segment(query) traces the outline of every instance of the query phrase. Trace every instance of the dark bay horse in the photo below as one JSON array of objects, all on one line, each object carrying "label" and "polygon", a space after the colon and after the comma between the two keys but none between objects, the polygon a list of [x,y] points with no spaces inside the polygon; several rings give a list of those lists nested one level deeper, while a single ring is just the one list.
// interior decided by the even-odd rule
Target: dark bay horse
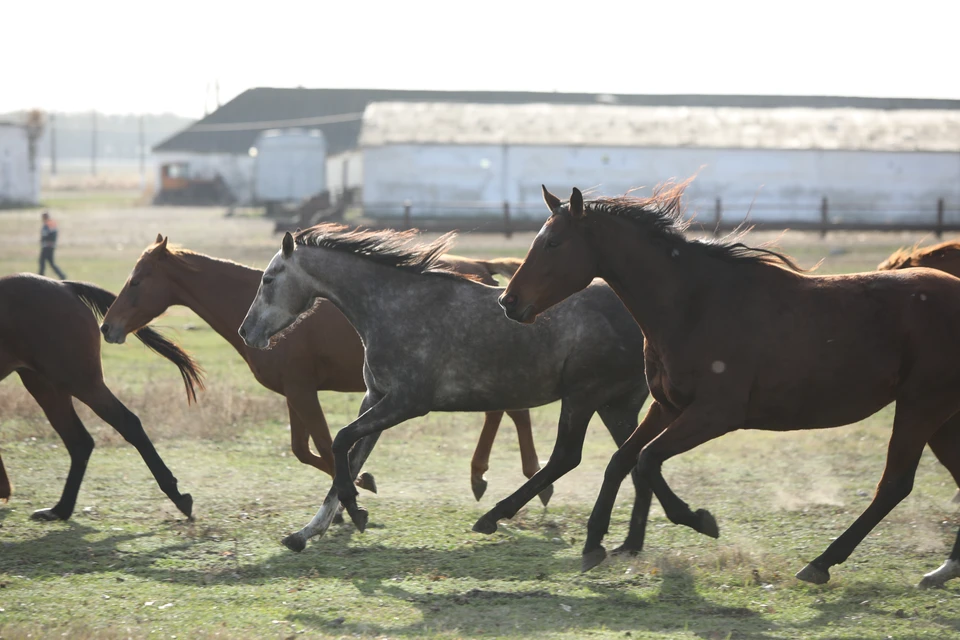
[{"label": "dark bay horse", "polygon": [[[42,520],[68,519],[71,515],[94,443],[74,409],[71,398],[76,398],[91,408],[99,417],[112,426],[137,449],[162,490],[186,516],[192,517],[192,496],[178,492],[176,479],[164,463],[143,429],[140,420],[116,398],[104,383],[100,355],[100,335],[96,324],[116,297],[112,293],[90,284],[73,281],[55,281],[27,273],[0,278],[0,381],[15,371],[61,438],[70,456],[71,463],[61,498],[55,506],[33,512],[32,518]],[[196,399],[195,388],[202,388],[201,372],[190,356],[153,329],[142,329],[135,334],[145,345],[177,366],[183,379],[189,402]],[[0,460],[0,499],[6,500],[11,494],[10,484]]]},{"label": "dark bay horse", "polygon": [[[128,333],[145,326],[174,305],[183,305],[195,312],[232,346],[246,362],[259,383],[286,398],[289,415],[292,450],[298,460],[333,476],[332,438],[316,391],[361,392],[366,390],[362,374],[364,350],[356,331],[335,305],[324,302],[292,332],[267,350],[246,347],[237,331],[257,291],[263,272],[240,264],[169,246],[167,238],[158,235],[156,242],[145,249],[100,326],[107,342],[122,343]],[[492,285],[497,283],[493,275],[511,276],[521,261],[513,258],[478,260],[446,254],[440,258],[446,267]],[[471,464],[471,486],[478,501],[488,485],[484,475],[488,468],[491,450],[504,411],[486,412],[484,425]],[[523,472],[528,479],[540,469],[528,410],[509,411],[518,431]],[[373,477],[364,473],[359,486],[375,489]],[[553,491],[549,486],[540,496],[545,505]],[[308,440],[312,439],[319,455],[312,453]]]},{"label": "dark bay horse", "polygon": [[[451,233],[430,244],[412,245],[412,233],[352,230],[339,225],[323,224],[283,239],[282,247],[265,271],[256,297],[239,331],[247,345],[261,349],[313,308],[316,298],[326,298],[336,305],[357,329],[366,348],[363,373],[367,388],[357,419],[339,431],[333,442],[336,470],[333,488],[312,523],[284,541],[292,549],[302,549],[307,538],[326,530],[339,500],[362,531],[368,515],[358,506],[352,481],[383,430],[432,411],[485,411],[533,407],[562,400],[557,439],[548,463],[515,493],[499,503],[476,523],[474,529],[488,534],[496,530],[498,519],[513,517],[522,506],[579,463],[585,433],[591,416],[597,412],[619,446],[632,430],[647,393],[643,374],[642,333],[610,288],[598,282],[549,313],[548,321],[526,328],[506,319],[495,304],[502,290],[473,281],[447,269],[440,260],[455,237]],[[631,529],[643,529],[636,520],[647,516],[651,493],[638,485]],[[628,545],[640,549],[643,538],[628,537]]]},{"label": "dark bay horse", "polygon": [[[705,510],[692,511],[670,488],[660,472],[664,461],[736,429],[791,430],[825,428],[854,423],[896,400],[896,413],[885,468],[872,503],[850,528],[796,576],[803,581],[826,583],[830,567],[843,562],[881,519],[911,492],[916,469],[926,444],[957,479],[960,473],[960,366],[960,279],[926,268],[832,276],[805,275],[784,255],[734,242],[705,242],[687,239],[681,209],[682,186],[669,185],[648,198],[603,198],[586,202],[576,188],[567,204],[543,189],[550,215],[500,300],[507,316],[525,324],[600,276],[611,285],[644,331],[647,377],[654,402],[637,430],[612,458],[589,523],[583,559],[585,571],[604,559],[603,540],[619,484],[634,465],[652,488],[670,520],[716,538],[719,532],[714,518]],[[924,577],[923,586],[937,585],[960,574],[960,536],[947,564]]]}]

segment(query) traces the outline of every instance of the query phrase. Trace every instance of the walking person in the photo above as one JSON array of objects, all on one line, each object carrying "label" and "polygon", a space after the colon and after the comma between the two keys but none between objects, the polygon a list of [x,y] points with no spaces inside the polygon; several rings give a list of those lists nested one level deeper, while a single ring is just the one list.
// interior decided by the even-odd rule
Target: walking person
[{"label": "walking person", "polygon": [[39,267],[39,274],[44,275],[46,263],[49,263],[53,270],[61,280],[67,279],[65,275],[54,262],[54,253],[56,245],[58,232],[56,222],[52,219],[47,211],[42,212],[41,245],[41,249]]}]

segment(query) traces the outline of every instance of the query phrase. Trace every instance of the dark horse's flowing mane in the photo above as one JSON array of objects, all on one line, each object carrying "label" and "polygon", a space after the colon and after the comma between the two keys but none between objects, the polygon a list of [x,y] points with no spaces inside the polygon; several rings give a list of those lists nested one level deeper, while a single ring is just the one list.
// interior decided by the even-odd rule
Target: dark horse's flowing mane
[{"label": "dark horse's flowing mane", "polygon": [[323,223],[296,233],[294,239],[297,245],[323,248],[351,253],[383,265],[418,274],[439,275],[473,281],[474,277],[458,273],[449,268],[441,258],[455,242],[456,232],[449,232],[428,243],[417,242],[420,236],[419,231],[415,229],[405,231],[365,229],[330,223]]},{"label": "dark horse's flowing mane", "polygon": [[585,214],[600,213],[626,219],[645,229],[650,235],[671,248],[694,247],[710,256],[727,262],[740,263],[765,264],[800,272],[805,271],[787,256],[774,250],[748,246],[739,241],[747,230],[735,232],[726,238],[717,240],[688,239],[685,234],[690,224],[683,216],[684,211],[682,196],[690,180],[678,184],[670,182],[657,186],[650,197],[644,198],[630,196],[604,197],[584,202]]}]

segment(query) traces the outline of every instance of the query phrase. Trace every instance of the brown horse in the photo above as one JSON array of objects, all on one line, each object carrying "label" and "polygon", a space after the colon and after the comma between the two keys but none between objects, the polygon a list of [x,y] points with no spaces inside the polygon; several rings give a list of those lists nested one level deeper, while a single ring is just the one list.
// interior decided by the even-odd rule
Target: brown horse
[{"label": "brown horse", "polygon": [[[650,198],[603,198],[585,203],[577,188],[566,205],[543,188],[550,215],[500,301],[509,318],[532,323],[538,314],[601,276],[611,285],[644,331],[646,373],[654,403],[636,431],[612,458],[588,526],[582,566],[587,570],[605,558],[602,541],[620,483],[635,464],[656,495],[669,519],[712,537],[720,535],[716,522],[707,510],[694,511],[671,490],[660,471],[664,461],[736,429],[791,430],[828,428],[858,422],[896,400],[896,413],[885,468],[873,500],[859,519],[796,577],[818,584],[828,581],[830,567],[845,561],[862,539],[912,490],[915,473],[926,443],[960,484],[960,367],[960,279],[927,268],[833,276],[805,275],[784,255],[734,242],[705,242],[687,239],[680,205],[684,185],[661,188]],[[960,535],[947,563],[924,578],[923,586],[939,585],[960,573]]]},{"label": "brown horse", "polygon": [[[186,516],[192,516],[192,496],[178,492],[176,479],[164,463],[145,433],[139,419],[118,400],[104,383],[100,355],[100,335],[96,324],[116,297],[112,293],[90,284],[72,281],[59,282],[26,273],[0,278],[0,381],[15,371],[61,438],[71,458],[71,464],[61,498],[54,507],[35,511],[31,517],[41,520],[68,519],[71,515],[94,443],[74,410],[72,398],[76,398],[88,406],[138,450],[162,490]],[[196,400],[195,387],[202,388],[201,371],[187,353],[152,329],[141,329],[136,336],[148,347],[177,365],[183,379],[189,401]],[[7,500],[11,494],[11,486],[0,459],[0,499]]]},{"label": "brown horse", "polygon": [[[115,302],[106,315],[101,329],[108,342],[122,342],[126,334],[145,325],[174,305],[183,305],[193,310],[237,350],[262,386],[286,397],[289,412],[292,450],[299,460],[332,476],[334,472],[331,435],[317,396],[317,391],[361,392],[366,390],[362,374],[364,350],[356,331],[334,305],[325,302],[293,332],[267,350],[248,348],[236,333],[259,287],[262,272],[236,263],[168,246],[166,238],[158,235],[156,242],[144,251]],[[485,261],[446,254],[442,260],[449,268],[490,285],[496,285],[495,274],[511,276],[521,260],[509,258]],[[480,439],[471,463],[471,485],[478,501],[488,485],[484,475],[488,468],[492,445],[504,412],[487,412]],[[523,473],[530,479],[540,468],[533,440],[529,411],[507,411],[516,424],[519,440]],[[374,490],[372,477],[364,473],[359,485]],[[540,495],[545,505],[552,493],[552,487]],[[310,451],[309,439],[313,440],[319,456]]]},{"label": "brown horse", "polygon": [[960,278],[960,241],[947,241],[932,246],[920,248],[916,246],[911,250],[902,248],[897,250],[888,258],[878,265],[878,270],[893,270],[917,267],[925,267],[940,270]]}]

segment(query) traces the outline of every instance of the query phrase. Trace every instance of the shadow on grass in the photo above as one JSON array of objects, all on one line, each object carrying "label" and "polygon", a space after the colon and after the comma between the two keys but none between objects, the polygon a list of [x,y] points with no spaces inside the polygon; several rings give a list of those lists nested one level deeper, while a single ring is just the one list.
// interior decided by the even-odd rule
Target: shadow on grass
[{"label": "shadow on grass", "polygon": [[310,614],[295,614],[289,617],[291,621],[317,631],[334,627],[344,635],[381,635],[419,637],[429,633],[445,632],[468,636],[516,634],[548,635],[560,632],[599,630],[623,632],[668,632],[685,630],[703,638],[730,638],[760,640],[770,638],[771,622],[747,608],[717,605],[696,592],[693,578],[687,571],[665,573],[658,592],[643,598],[636,589],[617,587],[595,589],[595,596],[560,595],[534,588],[509,591],[474,589],[461,593],[427,594],[406,590],[402,585],[370,579],[355,580],[353,584],[364,596],[373,600],[386,596],[411,603],[420,611],[421,622],[395,626],[367,623],[362,620],[333,620]]}]

